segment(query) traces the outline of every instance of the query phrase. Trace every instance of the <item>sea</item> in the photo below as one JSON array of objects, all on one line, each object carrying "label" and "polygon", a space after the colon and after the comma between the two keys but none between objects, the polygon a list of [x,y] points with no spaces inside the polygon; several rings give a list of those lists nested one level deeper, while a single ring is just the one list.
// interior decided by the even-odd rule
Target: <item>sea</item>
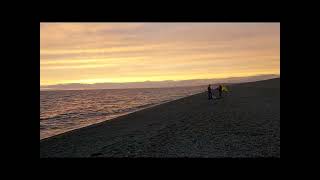
[{"label": "sea", "polygon": [[182,87],[160,88],[125,89],[74,90],[41,91],[40,92],[40,140],[69,131],[87,126],[118,117],[130,113],[181,98],[206,91],[206,86],[194,86],[192,87]]}]

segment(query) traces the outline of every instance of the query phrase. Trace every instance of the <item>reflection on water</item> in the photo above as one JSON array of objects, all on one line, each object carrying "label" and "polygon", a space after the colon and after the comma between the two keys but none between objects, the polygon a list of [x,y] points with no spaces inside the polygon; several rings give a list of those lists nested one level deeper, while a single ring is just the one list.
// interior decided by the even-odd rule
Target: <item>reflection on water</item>
[{"label": "reflection on water", "polygon": [[57,91],[40,91],[40,138],[41,139],[55,135],[68,131],[100,122],[110,119],[145,108],[158,104],[205,91],[205,87],[187,87],[165,88],[135,89],[118,89],[90,90],[79,90]]}]

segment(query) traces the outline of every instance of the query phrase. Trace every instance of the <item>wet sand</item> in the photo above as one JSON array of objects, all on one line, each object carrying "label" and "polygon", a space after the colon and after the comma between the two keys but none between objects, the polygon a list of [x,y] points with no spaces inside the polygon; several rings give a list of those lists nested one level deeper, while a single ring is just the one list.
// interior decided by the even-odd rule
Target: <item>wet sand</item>
[{"label": "wet sand", "polygon": [[[42,140],[40,142],[40,157],[211,157],[215,158],[224,157],[280,157],[280,78],[270,80],[240,84],[229,86],[230,93],[225,94],[223,98],[209,101],[206,93],[201,93],[139,111],[94,125],[72,131]],[[214,91],[215,95],[218,93]]]}]

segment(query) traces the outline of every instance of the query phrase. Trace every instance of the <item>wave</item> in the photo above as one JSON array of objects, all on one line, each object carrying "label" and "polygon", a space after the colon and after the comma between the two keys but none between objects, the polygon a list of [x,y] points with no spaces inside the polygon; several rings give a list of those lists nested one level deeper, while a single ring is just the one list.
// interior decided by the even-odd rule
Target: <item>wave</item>
[{"label": "wave", "polygon": [[40,100],[40,139],[81,127],[89,125],[113,118],[142,109],[190,95],[203,91],[203,87],[191,87],[189,88],[176,88],[154,89],[145,89],[133,90],[131,89],[118,91],[116,90],[105,90],[71,91],[64,92],[64,91],[44,93],[41,93]]}]

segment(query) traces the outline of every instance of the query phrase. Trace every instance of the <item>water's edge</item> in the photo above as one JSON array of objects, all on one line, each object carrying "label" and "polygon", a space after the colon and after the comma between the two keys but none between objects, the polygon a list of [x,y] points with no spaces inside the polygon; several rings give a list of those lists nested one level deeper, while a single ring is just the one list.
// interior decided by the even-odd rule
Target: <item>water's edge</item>
[{"label": "water's edge", "polygon": [[73,133],[73,132],[81,130],[85,128],[91,128],[92,126],[96,126],[98,125],[106,122],[112,120],[125,116],[129,115],[136,112],[141,111],[148,109],[153,108],[156,106],[165,105],[163,104],[169,103],[193,96],[201,94],[206,92],[199,92],[201,93],[196,93],[188,96],[182,97],[176,99],[170,100],[163,102],[162,102],[152,105],[139,109],[134,110],[130,112],[125,112],[127,113],[122,114],[119,116],[104,120],[103,121],[91,124],[90,124],[86,126],[74,129],[57,134],[49,137],[47,137],[40,139],[40,142],[47,140],[51,138],[56,138],[56,137],[64,135],[69,133]]}]

